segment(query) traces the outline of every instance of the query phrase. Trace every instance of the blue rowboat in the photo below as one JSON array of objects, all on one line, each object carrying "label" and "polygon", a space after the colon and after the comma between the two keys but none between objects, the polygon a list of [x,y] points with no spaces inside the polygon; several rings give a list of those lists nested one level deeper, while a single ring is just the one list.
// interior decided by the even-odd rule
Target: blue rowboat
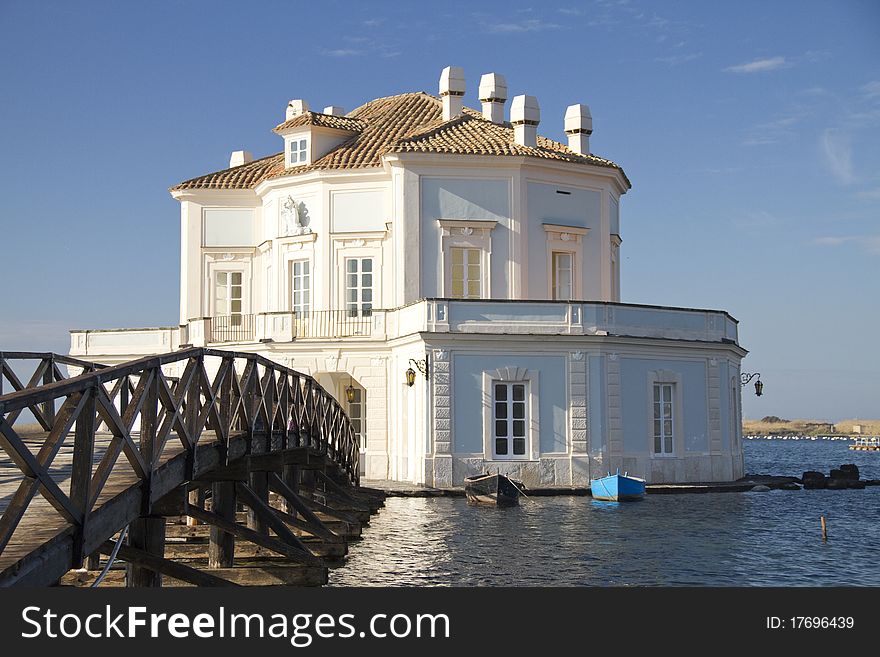
[{"label": "blue rowboat", "polygon": [[610,474],[605,477],[591,480],[591,492],[593,499],[608,501],[635,501],[643,499],[645,494],[646,479],[629,476],[627,472],[621,475],[618,470],[616,474]]}]

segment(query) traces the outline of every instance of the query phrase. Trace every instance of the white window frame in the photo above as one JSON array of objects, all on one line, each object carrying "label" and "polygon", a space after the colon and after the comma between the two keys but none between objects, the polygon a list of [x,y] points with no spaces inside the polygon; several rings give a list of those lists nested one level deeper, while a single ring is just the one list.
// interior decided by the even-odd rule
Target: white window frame
[{"label": "white window frame", "polygon": [[474,249],[479,250],[481,254],[480,263],[481,285],[479,298],[486,299],[491,298],[491,234],[498,222],[493,220],[437,219],[441,237],[440,267],[443,273],[441,281],[440,297],[455,298],[452,294],[452,259],[451,254],[453,248]]},{"label": "white window frame", "polygon": [[242,315],[252,314],[252,298],[253,294],[251,277],[252,253],[209,252],[205,256],[204,303],[203,308],[207,310],[206,315],[211,317],[218,316],[216,309],[216,295],[215,290],[216,272],[240,272],[242,276]]},{"label": "white window frame", "polygon": [[[483,251],[477,248],[458,246],[453,246],[449,248],[450,258],[450,285],[449,296],[452,298],[471,299],[476,298],[482,298],[483,280]],[[456,296],[455,289],[455,285],[456,281],[455,272],[456,265],[454,256],[458,250],[462,255],[462,261],[460,265],[462,269],[462,293]],[[478,269],[476,279],[469,278],[470,267],[475,264]],[[470,295],[471,282],[476,282],[478,289],[476,296]],[[470,258],[471,254],[476,254],[477,259],[476,263],[471,263]]]},{"label": "white window frame", "polygon": [[[678,458],[684,456],[683,413],[683,393],[682,378],[679,373],[666,370],[657,370],[648,373],[647,390],[646,428],[648,447],[648,452],[651,458]],[[671,453],[663,451],[659,453],[654,451],[654,385],[671,385],[672,399],[672,431],[673,445]],[[661,443],[661,449],[665,449],[665,445]]]},{"label": "white window frame", "polygon": [[[516,367],[504,367],[491,371],[484,371],[482,376],[483,404],[483,461],[538,461],[540,454],[540,442],[539,429],[540,425],[539,408],[539,372]],[[510,384],[524,384],[526,388],[526,454],[512,455],[513,446],[511,437],[510,444],[510,455],[495,455],[495,383]],[[509,434],[512,435],[512,429],[509,425]]]},{"label": "white window frame", "polygon": [[[492,385],[492,408],[493,430],[490,438],[493,460],[524,460],[528,454],[528,422],[529,388],[528,382],[514,382],[493,380]],[[506,447],[504,453],[499,452],[498,447],[499,440],[505,441]],[[504,435],[499,434],[498,429],[501,422],[505,430]],[[517,423],[521,423],[522,436],[517,435]],[[517,439],[522,441],[522,450],[517,450]],[[516,399],[516,392],[522,392],[522,399]],[[522,417],[517,418],[517,409],[521,410]],[[499,395],[500,391],[505,391],[502,400]],[[499,415],[499,410],[504,411]]]},{"label": "white window frame", "polygon": [[550,223],[543,223],[546,240],[546,274],[548,299],[555,299],[554,280],[554,253],[570,253],[572,258],[572,290],[570,299],[558,299],[563,301],[578,300],[583,299],[583,285],[582,281],[583,263],[583,242],[590,229],[586,228]]},{"label": "white window frame", "polygon": [[[312,267],[310,258],[301,258],[288,260],[288,275],[289,279],[288,288],[288,307],[290,311],[296,313],[301,317],[306,316],[312,309]],[[297,291],[295,288],[295,282],[299,277],[306,286],[299,290],[300,294],[307,294],[308,301],[297,304],[295,301],[295,295]],[[308,268],[308,272],[301,273],[298,277],[295,272],[297,265]]]},{"label": "white window frame", "polygon": [[[244,272],[236,269],[227,270],[227,269],[220,268],[214,270],[212,278],[212,301],[216,317],[222,314],[218,311],[219,292],[222,288],[225,292],[224,297],[224,302],[227,307],[227,311],[221,315],[231,317],[235,315],[242,316],[246,314],[244,310],[246,292],[245,289],[245,279]],[[239,303],[239,311],[233,311],[231,307],[232,302],[237,300]],[[234,287],[239,287],[239,297],[233,297],[231,292]],[[226,277],[226,282],[221,286],[218,280],[221,275]],[[232,279],[235,275],[239,275],[239,281],[236,286]]]},{"label": "white window frame", "polygon": [[[343,299],[342,310],[346,311],[347,315],[354,317],[371,316],[377,308],[376,300],[377,294],[377,259],[371,255],[344,255],[343,260],[342,289]],[[354,288],[349,285],[349,264],[353,261],[358,261],[357,273],[357,284]],[[357,290],[357,295],[355,314],[351,314],[349,295],[351,289]],[[370,272],[364,272],[362,263],[366,260],[370,261]],[[363,291],[370,289],[370,301],[363,301]],[[368,273],[371,278],[369,287],[363,284],[363,278]],[[369,312],[365,311],[363,307],[366,302],[370,304]]]},{"label": "white window frame", "polygon": [[675,437],[674,424],[675,418],[674,405],[676,396],[675,384],[669,383],[654,383],[652,387],[652,407],[653,411],[652,420],[653,443],[652,447],[655,455],[669,456],[674,454],[674,443]]},{"label": "white window frame", "polygon": [[[285,158],[288,167],[295,166],[299,166],[310,163],[310,135],[306,134],[298,134],[287,137],[285,141]],[[293,158],[296,153],[296,159]]]},{"label": "white window frame", "polygon": [[[577,298],[574,292],[575,288],[575,282],[577,278],[576,261],[576,252],[568,250],[553,250],[550,255],[551,259],[551,276],[550,280],[551,292],[551,298],[554,300],[572,300]],[[558,259],[561,255],[569,258],[569,275],[570,279],[569,286],[569,295],[560,294],[559,289],[559,275]]]},{"label": "white window frame", "polygon": [[[383,241],[378,233],[365,233],[348,234],[344,237],[334,236],[332,240],[332,247],[334,267],[330,276],[333,277],[326,289],[329,293],[328,300],[328,308],[343,311],[347,308],[346,292],[347,284],[346,275],[347,259],[354,259],[373,258],[373,296],[372,309],[374,313],[383,309],[386,298],[386,292],[382,287],[384,279]],[[313,271],[316,277],[325,275],[325,273],[316,268],[313,263]]]}]

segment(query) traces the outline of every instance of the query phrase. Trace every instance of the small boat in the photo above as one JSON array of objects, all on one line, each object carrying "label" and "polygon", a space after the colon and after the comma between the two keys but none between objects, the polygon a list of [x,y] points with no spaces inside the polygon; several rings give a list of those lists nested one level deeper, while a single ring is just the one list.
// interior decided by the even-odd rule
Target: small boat
[{"label": "small boat", "polygon": [[521,492],[523,485],[519,482],[515,482],[504,475],[498,473],[493,474],[487,473],[465,478],[465,491],[468,504],[474,505],[493,506],[501,507],[518,505]]},{"label": "small boat", "polygon": [[616,474],[610,474],[605,477],[591,480],[591,492],[593,499],[607,501],[636,501],[644,498],[646,481],[645,479],[629,476],[627,472],[621,475],[618,470]]}]

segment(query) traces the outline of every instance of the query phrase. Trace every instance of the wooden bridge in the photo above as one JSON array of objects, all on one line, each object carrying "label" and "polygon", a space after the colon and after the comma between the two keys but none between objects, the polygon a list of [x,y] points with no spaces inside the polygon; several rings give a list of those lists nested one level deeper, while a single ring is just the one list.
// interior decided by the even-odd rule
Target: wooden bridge
[{"label": "wooden bridge", "polygon": [[[382,494],[359,487],[359,447],[349,419],[338,402],[312,378],[254,354],[193,348],[108,367],[50,353],[0,352],[0,504],[0,586],[98,585],[159,586],[163,584],[200,586],[285,584],[314,585],[326,584],[328,568],[346,554],[347,541],[360,535],[361,527],[382,504]],[[37,363],[26,385],[15,373]],[[27,409],[37,422],[26,424],[20,420]],[[83,372],[68,378],[59,365]]]}]

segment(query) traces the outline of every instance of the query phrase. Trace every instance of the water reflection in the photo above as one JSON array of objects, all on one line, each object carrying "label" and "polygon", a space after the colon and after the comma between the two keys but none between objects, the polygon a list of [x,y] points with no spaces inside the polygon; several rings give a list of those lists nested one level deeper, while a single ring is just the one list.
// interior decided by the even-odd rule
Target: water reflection
[{"label": "water reflection", "polygon": [[[527,498],[518,508],[502,509],[468,507],[462,498],[389,498],[364,533],[363,540],[352,544],[346,566],[331,571],[331,585],[360,586],[442,586],[633,585],[666,586],[690,585],[749,586],[880,585],[880,486],[858,491],[791,491],[682,495],[653,495],[638,503],[601,502],[581,497]],[[848,452],[820,453],[811,447],[806,459],[765,448],[751,450],[750,472],[780,472],[775,463],[782,460],[792,469],[805,459],[825,470],[847,461]],[[818,516],[825,515],[829,524],[829,542],[822,543]]]}]

